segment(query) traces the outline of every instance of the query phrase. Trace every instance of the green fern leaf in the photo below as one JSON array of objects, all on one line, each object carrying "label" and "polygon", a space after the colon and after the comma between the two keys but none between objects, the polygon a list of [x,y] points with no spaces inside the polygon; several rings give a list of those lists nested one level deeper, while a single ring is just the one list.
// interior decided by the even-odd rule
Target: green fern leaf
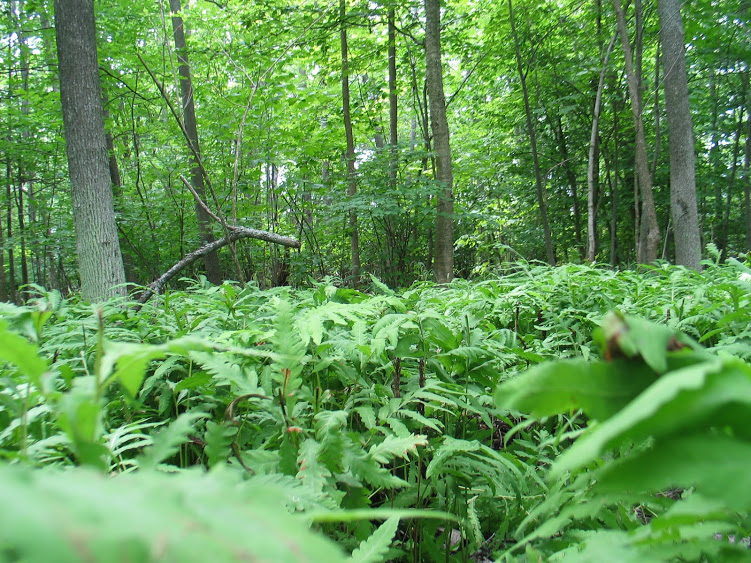
[{"label": "green fern leaf", "polygon": [[379,563],[385,561],[387,556],[388,550],[397,530],[399,522],[399,517],[393,516],[388,519],[376,529],[370,537],[360,543],[359,547],[354,550],[348,561],[355,563]]},{"label": "green fern leaf", "polygon": [[177,452],[180,445],[188,441],[189,435],[195,432],[194,423],[198,420],[207,416],[206,414],[198,412],[188,412],[180,415],[166,427],[159,431],[153,438],[153,445],[142,454],[139,459],[139,465],[144,468],[152,468]]},{"label": "green fern leaf", "polygon": [[373,459],[356,456],[351,458],[350,463],[350,469],[353,478],[363,481],[377,488],[380,487],[390,489],[400,488],[408,485],[407,482],[391,473],[386,469],[378,465]]},{"label": "green fern leaf", "polygon": [[317,491],[322,491],[326,486],[331,473],[326,466],[319,462],[319,456],[322,449],[321,444],[312,439],[307,439],[300,445],[298,456],[298,465],[300,469],[297,474],[297,478],[301,480],[307,486],[311,489]]},{"label": "green fern leaf", "polygon": [[226,463],[232,453],[230,448],[233,438],[236,433],[236,430],[211,421],[207,421],[206,426],[205,441],[206,443],[205,452],[208,458],[208,466],[212,467],[220,463]]},{"label": "green fern leaf", "polygon": [[371,447],[368,452],[368,456],[379,463],[386,463],[395,457],[406,458],[411,453],[415,453],[417,446],[424,446],[428,444],[426,436],[422,435],[413,435],[404,438],[393,436],[387,436],[382,442]]}]

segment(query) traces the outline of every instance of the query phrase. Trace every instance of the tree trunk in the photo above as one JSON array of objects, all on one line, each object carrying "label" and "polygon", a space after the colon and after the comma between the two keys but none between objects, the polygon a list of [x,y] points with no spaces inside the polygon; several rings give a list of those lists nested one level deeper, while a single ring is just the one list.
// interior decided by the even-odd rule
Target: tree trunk
[{"label": "tree trunk", "polygon": [[[720,156],[720,147],[719,142],[721,135],[718,134],[719,128],[719,92],[718,83],[719,79],[717,70],[713,69],[710,79],[710,90],[709,97],[713,101],[710,125],[710,147],[708,152],[709,168],[707,183],[710,186],[714,185],[714,202],[710,231],[713,242],[720,229],[722,213],[722,188],[723,182],[721,176],[721,170],[722,164]],[[708,190],[705,190],[704,196]]]},{"label": "tree trunk", "polygon": [[[342,64],[342,85],[343,115],[346,143],[346,159],[348,183],[347,196],[353,198],[357,192],[357,185],[355,161],[354,140],[352,126],[350,105],[349,68],[348,56],[346,14],[346,5],[345,0],[340,0],[340,33]],[[348,227],[350,238],[351,262],[351,275],[355,284],[357,284],[360,276],[359,234],[357,212],[352,207],[349,211]]]},{"label": "tree trunk", "polygon": [[579,201],[576,173],[571,163],[566,142],[566,137],[560,115],[555,115],[555,128],[554,133],[560,154],[561,160],[569,187],[572,200],[572,207],[574,223],[574,233],[576,244],[580,259],[585,257],[585,251],[582,247],[581,211]]},{"label": "tree trunk", "polygon": [[[13,240],[13,222],[12,215],[13,211],[12,200],[12,166],[10,157],[6,155],[6,205],[7,241]],[[8,297],[11,302],[17,302],[17,289],[15,275],[15,254],[13,245],[6,241],[8,254]]]},{"label": "tree trunk", "polygon": [[[346,142],[346,157],[348,184],[347,195],[352,198],[357,194],[357,184],[355,162],[354,140],[353,136],[350,107],[349,68],[348,57],[346,15],[346,7],[345,0],[340,0],[340,10],[342,70],[341,74],[342,86],[343,114]],[[348,227],[350,236],[351,258],[351,273],[354,283],[357,284],[360,276],[360,269],[359,236],[356,210],[352,207],[349,211],[349,222]]]},{"label": "tree trunk", "polygon": [[395,9],[392,5],[388,12],[388,78],[389,100],[389,135],[390,153],[389,180],[392,189],[396,188],[396,183],[398,168],[398,106],[396,84],[397,86],[396,55],[396,38],[395,15]]},{"label": "tree trunk", "polygon": [[618,30],[621,40],[625,61],[628,85],[635,127],[635,163],[636,175],[642,199],[637,252],[637,262],[642,263],[649,263],[657,259],[659,251],[660,235],[654,201],[651,175],[649,166],[642,114],[642,98],[638,78],[635,69],[628,34],[625,15],[621,7],[620,0],[613,0],[617,21]]},{"label": "tree trunk", "polygon": [[[197,158],[200,157],[200,149],[195,111],[194,96],[183,21],[180,15],[181,9],[181,0],[170,0],[170,9],[172,13],[172,23],[176,54],[179,64],[178,68],[183,114],[183,122],[190,145],[189,149],[191,164],[191,183],[195,191],[204,202],[206,201],[204,177]],[[214,238],[211,228],[210,218],[204,209],[196,203],[195,209],[201,241],[205,244],[213,242]],[[204,261],[207,277],[210,282],[219,285],[222,279],[217,252],[210,252],[204,256]]]},{"label": "tree trunk", "polygon": [[618,35],[614,34],[604,55],[595,100],[590,141],[587,175],[588,187],[587,193],[588,209],[587,236],[587,245],[586,260],[592,263],[595,259],[596,251],[596,238],[595,195],[596,191],[595,176],[597,163],[596,158],[598,154],[598,141],[599,119],[602,107],[602,96],[609,59]]},{"label": "tree trunk", "polygon": [[[737,176],[738,163],[740,152],[740,139],[742,135],[744,127],[744,106],[740,107],[735,137],[733,145],[731,168],[725,191],[725,202],[724,213],[718,245],[723,258],[727,257],[727,248],[729,240],[729,231],[730,213],[732,205],[732,198],[734,190],[735,181]],[[746,92],[742,92],[742,98],[745,98]]]},{"label": "tree trunk", "polygon": [[436,205],[435,252],[434,275],[439,283],[448,283],[453,277],[454,255],[453,222],[454,206],[452,160],[442,74],[440,20],[440,0],[425,0],[426,22],[425,41],[426,73],[426,83],[430,106],[430,120],[436,164],[436,178],[442,189],[438,196]]},{"label": "tree trunk", "polygon": [[746,139],[744,153],[744,213],[745,235],[745,247],[747,251],[751,251],[751,93],[748,86],[749,80],[749,71],[747,69],[743,77],[745,84],[745,89],[747,93],[746,106],[747,121],[746,124]]},{"label": "tree trunk", "polygon": [[104,125],[101,89],[99,80],[93,0],[55,0],[55,20],[62,105],[79,267],[83,300],[100,301],[113,296],[125,295],[125,277],[115,220]]},{"label": "tree trunk", "polygon": [[680,0],[659,0],[658,5],[660,24],[660,35],[663,51],[665,101],[667,113],[669,139],[671,203],[676,256],[676,263],[698,271],[701,267],[701,240],[698,217],[695,171],[695,160],[693,126],[690,109],[685,56],[684,35],[680,10]]},{"label": "tree trunk", "polygon": [[8,286],[5,274],[5,257],[3,249],[5,248],[3,226],[2,213],[0,213],[0,302],[4,302],[9,300]]},{"label": "tree trunk", "polygon": [[512,0],[508,0],[509,17],[515,49],[517,68],[521,81],[525,111],[527,128],[530,140],[535,175],[537,198],[541,217],[547,260],[549,264],[554,265],[556,261],[552,241],[547,209],[547,198],[543,181],[537,148],[536,131],[532,121],[532,113],[526,79],[526,73],[523,67],[520,50],[518,35],[516,29]]}]

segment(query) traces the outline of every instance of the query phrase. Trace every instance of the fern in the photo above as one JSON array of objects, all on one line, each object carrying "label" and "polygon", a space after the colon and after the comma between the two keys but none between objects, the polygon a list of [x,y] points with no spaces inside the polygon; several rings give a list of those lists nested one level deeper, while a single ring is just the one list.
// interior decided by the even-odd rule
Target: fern
[{"label": "fern", "polygon": [[190,435],[195,433],[195,422],[207,416],[204,413],[196,412],[182,414],[152,437],[152,445],[146,449],[138,459],[139,466],[146,469],[153,468],[158,464],[178,452],[178,447],[188,441]]},{"label": "fern", "polygon": [[207,462],[209,467],[213,467],[221,463],[226,463],[231,453],[230,447],[236,434],[236,430],[216,423],[212,421],[206,421],[205,444],[206,442],[205,452],[207,456]]},{"label": "fern", "polygon": [[417,447],[427,445],[427,440],[425,436],[420,435],[400,438],[393,436],[387,436],[381,443],[374,445],[369,449],[368,454],[369,458],[381,464],[386,463],[395,457],[405,458],[411,453],[416,452]]},{"label": "fern", "polygon": [[351,556],[348,561],[355,563],[377,563],[386,561],[389,547],[397,531],[399,520],[398,516],[392,516],[377,528],[369,538],[360,543],[359,547],[353,551]]}]

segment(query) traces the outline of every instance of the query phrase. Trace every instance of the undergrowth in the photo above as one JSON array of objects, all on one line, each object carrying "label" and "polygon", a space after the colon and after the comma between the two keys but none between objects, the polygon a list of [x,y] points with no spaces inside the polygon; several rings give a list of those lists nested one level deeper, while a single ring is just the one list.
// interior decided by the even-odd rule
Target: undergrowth
[{"label": "undergrowth", "polygon": [[168,291],[137,311],[127,302],[110,302],[95,308],[35,287],[36,297],[23,307],[0,305],[0,503],[0,561],[156,560],[367,561],[569,560],[578,561],[740,560],[748,557],[740,539],[749,536],[751,498],[745,476],[751,464],[751,369],[746,362],[751,352],[751,270],[733,259],[728,264],[706,263],[702,274],[662,264],[638,272],[572,265],[555,268],[518,264],[492,279],[439,286],[424,282],[398,294],[374,278],[367,292],[343,288],[330,281],[305,290],[196,284],[184,291]]}]

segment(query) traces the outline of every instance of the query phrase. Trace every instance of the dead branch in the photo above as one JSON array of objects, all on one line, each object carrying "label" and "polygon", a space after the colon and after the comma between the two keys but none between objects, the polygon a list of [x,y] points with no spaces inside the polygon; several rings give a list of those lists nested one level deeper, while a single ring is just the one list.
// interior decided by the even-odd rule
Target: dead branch
[{"label": "dead branch", "polygon": [[245,238],[252,238],[292,248],[300,248],[301,244],[297,239],[262,230],[243,227],[229,226],[230,230],[229,237],[222,238],[207,244],[188,254],[150,285],[141,295],[138,300],[137,310],[155,294],[160,292],[168,281],[184,268],[203,256],[235,241]]}]

